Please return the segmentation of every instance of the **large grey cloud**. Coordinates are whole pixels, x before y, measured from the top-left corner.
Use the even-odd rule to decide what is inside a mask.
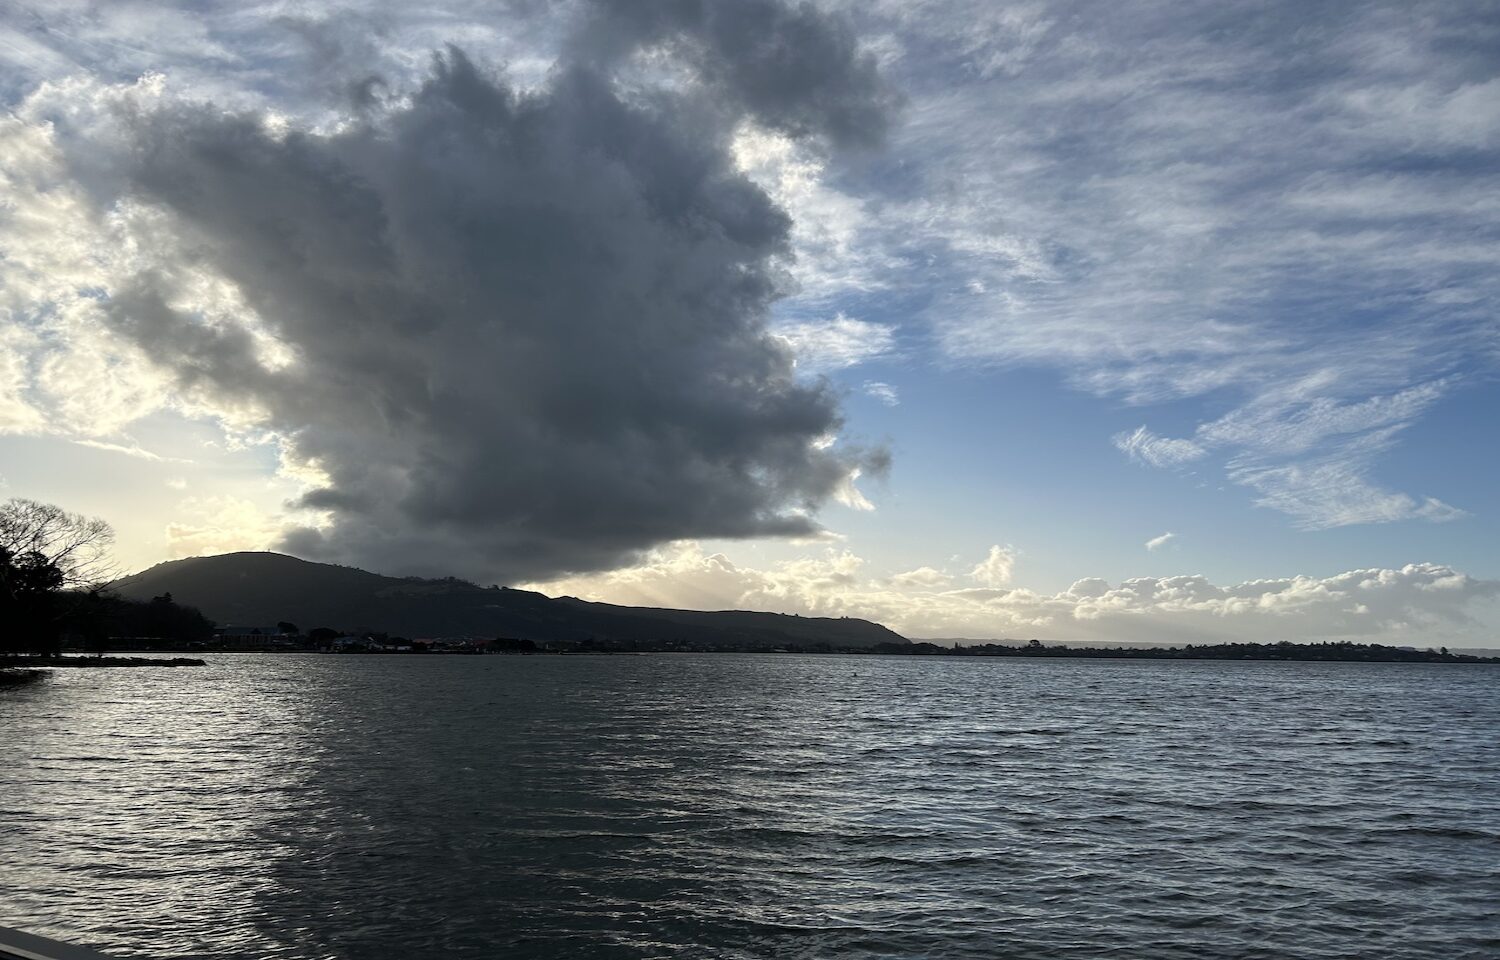
[[[684,61],[732,107],[752,112],[764,126],[793,135],[822,134],[844,145],[870,145],[880,142],[886,133],[890,111],[899,98],[881,80],[873,54],[861,52],[852,31],[844,22],[827,17],[809,4],[785,5],[774,0],[670,0],[660,3],[642,3],[617,0],[593,0],[573,50],[591,62],[615,62],[641,48],[672,52]]]
[[[107,323],[167,371],[181,393],[242,413],[280,435],[291,460],[318,465],[329,479],[304,504],[330,513],[332,526],[297,530],[285,545],[298,553],[398,570],[458,570],[505,580],[611,567],[643,548],[681,537],[807,536],[818,528],[811,512],[846,486],[852,470],[883,467],[884,453],[825,442],[841,428],[837,397],[825,383],[794,380],[789,349],[765,329],[769,306],[787,291],[790,218],[734,166],[729,143],[742,120],[837,147],[879,142],[893,98],[844,30],[807,8],[693,3],[624,31],[631,7],[599,8],[584,23],[610,22],[629,47],[601,51],[590,28],[540,87],[520,91],[450,47],[408,95],[362,83],[354,112],[322,130],[257,112],[178,102],[118,109],[111,137],[74,143],[75,174],[114,185],[120,199],[166,214],[150,221],[185,253],[164,269],[136,272],[108,292]],[[227,320],[193,308],[190,289],[206,275],[229,282],[245,315]],[[638,50],[680,68],[671,83],[619,82]]]

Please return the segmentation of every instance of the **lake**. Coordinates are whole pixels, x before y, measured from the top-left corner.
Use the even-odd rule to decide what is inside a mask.
[[[1490,666],[728,655],[396,657],[212,654],[207,668],[58,670],[44,682],[0,691],[0,924],[91,945],[117,955],[162,958],[826,957],[1139,958],[1487,958],[1500,957],[1500,668]]]

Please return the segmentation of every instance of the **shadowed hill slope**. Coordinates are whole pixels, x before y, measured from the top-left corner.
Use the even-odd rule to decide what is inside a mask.
[[[278,553],[233,553],[167,562],[114,582],[110,589],[127,598],[144,599],[170,592],[178,602],[194,606],[219,624],[258,625],[290,621],[305,629],[321,626],[353,631],[378,630],[408,636],[503,636],[545,641],[599,640],[688,643],[724,647],[818,646],[861,647],[908,641],[879,624],[853,618],[828,619],[742,611],[709,612],[616,606],[505,588],[485,588],[457,579],[390,578],[359,569],[305,561]]]

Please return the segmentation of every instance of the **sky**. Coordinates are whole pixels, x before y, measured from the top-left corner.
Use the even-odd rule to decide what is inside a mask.
[[[37,498],[110,521],[127,571],[179,557],[263,548],[400,575],[453,575],[612,602],[875,618],[912,637],[1200,642],[1293,639],[1500,647],[1499,367],[1500,11],[1491,3],[1056,3],[679,0],[664,3],[86,2],[0,3],[0,496]]]

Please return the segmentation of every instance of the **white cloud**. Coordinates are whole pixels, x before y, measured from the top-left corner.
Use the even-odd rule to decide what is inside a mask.
[[[1170,531],[1164,533],[1145,542],[1144,546],[1149,551],[1155,551],[1165,546],[1177,538],[1176,534]]]
[[[1083,578],[1073,582],[1065,593],[1068,596],[1083,599],[1090,599],[1104,596],[1110,589],[1108,582],[1101,578]]]
[[[738,167],[772,196],[782,206],[798,213],[791,232],[797,255],[790,268],[806,304],[840,294],[878,291],[887,284],[883,278],[896,263],[874,233],[879,224],[866,210],[862,201],[839,190],[831,181],[826,161],[810,146],[748,124],[740,132],[732,148]]]
[[[73,441],[78,445],[123,455],[152,462],[170,462],[187,463],[192,461],[174,457],[165,457],[152,451],[143,448],[137,444],[121,444],[103,441],[86,439]]]
[[[1255,504],[1284,512],[1304,529],[1324,529],[1355,524],[1383,523],[1411,519],[1445,522],[1465,516],[1465,512],[1432,497],[1417,499],[1407,494],[1383,489],[1368,479],[1372,459],[1390,447],[1399,426],[1390,426],[1344,440],[1317,456],[1286,462],[1252,455],[1231,460],[1228,474],[1234,482],[1250,487],[1259,494]]]
[[[1258,491],[1257,504],[1290,515],[1301,528],[1312,529],[1416,519],[1442,523],[1467,514],[1432,497],[1419,498],[1384,488],[1371,478],[1376,459],[1394,446],[1398,435],[1447,392],[1448,380],[1420,384],[1397,392],[1348,403],[1310,394],[1317,389],[1297,385],[1266,396],[1198,429],[1198,437],[1204,444],[1236,447],[1240,452],[1227,463],[1230,480]]]
[[[1251,404],[1247,404],[1218,419],[1200,426],[1196,434],[1200,443],[1215,446],[1234,446],[1263,456],[1292,457],[1322,448],[1330,441],[1408,425],[1443,396],[1447,383],[1441,380],[1417,385],[1391,394],[1373,396],[1352,403],[1317,394],[1320,384],[1290,384],[1281,390],[1264,394]]]
[[[1393,446],[1397,435],[1446,393],[1448,380],[1435,381],[1353,402],[1341,402],[1318,393],[1326,384],[1315,379],[1280,385],[1216,420],[1199,425],[1193,440],[1161,437],[1144,426],[1114,435],[1112,444],[1135,461],[1157,467],[1174,467],[1203,458],[1214,448],[1235,451],[1227,465],[1229,480],[1257,491],[1256,504],[1283,512],[1304,530],[1422,518],[1437,523],[1465,516],[1465,512],[1431,497],[1421,498],[1384,489],[1370,478],[1375,459]]]
[[[894,329],[886,325],[861,320],[839,313],[831,320],[784,323],[774,327],[774,333],[786,341],[796,357],[799,370],[806,372],[827,372],[850,367],[890,355],[895,347]]]
[[[1448,523],[1469,516],[1468,512],[1443,502],[1433,497],[1426,497],[1412,509],[1412,516],[1435,523]]]
[[[178,505],[175,518],[165,528],[167,552],[170,558],[206,556],[230,552],[267,550],[293,525],[287,517],[267,514],[249,500],[232,496],[188,497]]]
[[[59,138],[84,132],[108,142],[111,117],[161,102],[166,95],[162,77],[150,74],[134,84],[112,86],[80,78],[42,85],[0,121],[0,246],[0,316],[5,326],[0,348],[0,431],[24,433],[50,433],[101,445],[146,415],[166,408],[216,417],[233,429],[253,422],[256,412],[205,401],[201,385],[176,384],[139,349],[113,333],[103,314],[108,298],[132,277],[144,273],[173,276],[190,302],[179,304],[212,323],[234,322],[258,341],[269,361],[277,350],[230,285],[204,274],[196,265],[196,255],[160,209],[149,209],[127,198],[99,210],[87,188],[103,186],[115,174],[104,168],[92,172],[98,182],[86,185],[74,179],[64,160]]]
[[[45,424],[45,417],[30,401],[25,393],[30,380],[29,355],[35,348],[34,336],[30,331],[13,327],[0,327],[0,433],[30,433],[40,431]]]
[[[1315,381],[1285,384],[1213,421],[1199,425],[1193,440],[1161,437],[1144,426],[1114,435],[1112,444],[1138,462],[1157,467],[1174,467],[1203,458],[1213,449],[1225,448],[1235,452],[1226,465],[1230,481],[1257,491],[1256,504],[1289,515],[1300,528],[1315,529],[1413,519],[1443,522],[1466,516],[1464,511],[1431,497],[1420,498],[1385,489],[1371,478],[1376,458],[1393,447],[1396,437],[1444,394],[1450,382],[1443,379],[1352,402],[1342,402],[1317,393],[1324,384]]]
[[[925,566],[893,575],[890,579],[891,584],[900,588],[928,588],[947,585],[953,579],[947,574],[929,566]]]
[[[844,548],[759,569],[738,565],[722,554],[705,554],[699,544],[686,541],[652,553],[639,565],[608,573],[529,585],[544,592],[618,603],[713,609],[756,609],[816,616],[857,616],[879,621],[910,637],[1030,638],[1138,642],[1207,643],[1213,642],[1346,639],[1388,643],[1486,645],[1492,638],[1470,616],[1473,605],[1500,597],[1500,581],[1476,579],[1440,564],[1419,563],[1391,569],[1360,569],[1322,578],[1297,576],[1219,586],[1198,575],[1133,579],[1115,585],[1099,578],[1082,578],[1061,593],[1049,594],[998,584],[954,590],[948,577],[930,566],[884,578],[866,576],[864,560]]]
[[[970,571],[970,577],[985,586],[998,587],[1009,583],[1012,577],[1016,560],[1016,551],[1012,548],[993,545],[985,558]]]
[[[1114,446],[1139,462],[1156,467],[1169,467],[1181,465],[1203,457],[1207,452],[1204,448],[1190,440],[1161,437],[1142,425],[1134,431],[1117,433],[1112,439]]]
[[[868,395],[891,407],[898,406],[900,402],[899,394],[896,388],[890,384],[879,381],[866,381],[863,385],[863,391]]]
[[[858,489],[857,482],[863,472],[859,468],[855,468],[847,474],[834,490],[833,499],[837,502],[851,509],[864,512],[875,510],[875,505]]]

